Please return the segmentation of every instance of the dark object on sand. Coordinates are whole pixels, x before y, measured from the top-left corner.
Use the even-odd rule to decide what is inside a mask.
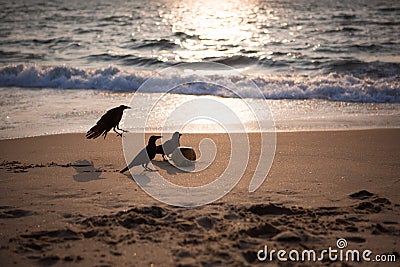
[[[173,153],[176,148],[180,146],[180,136],[183,135],[178,132],[175,132],[171,138],[171,139],[162,144],[157,146],[156,151],[157,154],[161,154],[164,160],[168,160],[168,156]]]
[[[147,146],[138,153],[129,165],[120,171],[120,173],[123,173],[129,169],[135,166],[142,165],[143,168],[148,171],[157,171],[152,169],[147,166],[150,161],[155,158],[156,152],[156,140],[162,137],[163,136],[151,136],[148,141],[148,142]]]
[[[191,147],[178,147],[172,154],[171,158],[174,163],[178,166],[184,167],[193,166],[195,163],[196,158],[196,154],[193,148]]]
[[[126,132],[126,131],[119,128],[119,123],[122,117],[124,109],[130,109],[130,107],[123,105],[118,106],[120,107],[116,107],[112,109],[111,109],[104,114],[96,124],[96,125],[91,128],[86,134],[86,138],[89,139],[94,139],[100,136],[100,135],[104,136],[104,140],[105,139],[108,132],[112,129],[120,136],[122,137],[122,133],[119,133],[116,129],[116,128],[122,132]]]

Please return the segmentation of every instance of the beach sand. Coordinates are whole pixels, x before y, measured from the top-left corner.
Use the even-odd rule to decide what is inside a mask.
[[[394,254],[399,262],[400,224],[400,130],[396,129],[278,133],[275,159],[267,179],[255,193],[248,193],[248,186],[259,157],[259,134],[250,134],[251,156],[245,174],[239,183],[229,194],[212,204],[190,208],[174,207],[159,202],[142,191],[129,174],[119,174],[119,170],[126,166],[122,150],[121,138],[109,133],[106,139],[86,140],[84,134],[67,134],[5,140],[0,141],[1,156],[0,175],[0,266],[56,265],[103,266],[230,266],[266,265],[257,260],[257,252],[266,245],[271,249],[299,250],[312,249],[319,251],[331,247],[336,249],[337,238],[346,238],[349,249],[370,250],[375,254]],[[211,134],[219,150],[215,162],[205,171],[195,174],[181,172],[171,166],[158,155],[152,165],[165,177],[176,184],[197,186],[217,178],[226,166],[230,153],[230,142],[221,134]],[[305,262],[284,264],[275,259],[272,264],[288,266],[299,265],[317,265],[352,266],[361,264],[352,262]],[[181,144],[195,147],[205,135],[188,134],[181,137]]]

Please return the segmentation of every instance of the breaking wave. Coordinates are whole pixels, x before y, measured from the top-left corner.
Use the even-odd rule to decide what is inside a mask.
[[[312,75],[296,74],[265,74],[248,76],[260,89],[266,99],[322,99],[332,101],[371,103],[400,103],[400,79],[398,73],[398,64],[381,66],[377,68],[361,66],[358,72],[349,71],[349,62],[332,65],[331,71]],[[112,66],[100,69],[86,69],[67,66],[45,66],[22,64],[6,66],[0,69],[0,87],[9,87],[38,88],[97,90],[115,92],[135,92],[145,80],[152,76],[151,71],[141,70],[129,71]],[[253,94],[250,86],[245,79],[239,77],[215,74],[210,77],[211,81],[223,86],[202,83],[194,84],[184,84],[171,92],[180,94],[211,95],[226,97],[237,97],[222,87],[234,83],[240,90],[240,95],[249,98],[260,97]],[[168,89],[161,88],[153,88],[151,92],[164,92]],[[169,77],[168,79],[179,79],[179,77]]]

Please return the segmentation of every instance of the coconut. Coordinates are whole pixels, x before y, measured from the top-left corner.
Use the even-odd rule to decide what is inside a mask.
[[[175,165],[183,167],[188,166],[193,166],[195,163],[196,158],[196,154],[193,148],[191,147],[177,147],[172,154],[171,158]]]

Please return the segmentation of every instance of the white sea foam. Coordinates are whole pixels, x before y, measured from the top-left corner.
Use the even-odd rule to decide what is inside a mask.
[[[400,103],[400,79],[398,75],[383,77],[362,77],[349,73],[339,73],[334,72],[327,74],[304,75],[294,74],[290,75],[272,74],[252,75],[248,76],[260,89],[265,99],[319,99],[331,101],[357,102],[364,103]],[[116,67],[110,67],[102,69],[85,69],[66,66],[44,66],[19,64],[7,66],[0,69],[0,87],[7,87],[74,89],[89,89],[114,92],[135,92],[146,79],[151,77],[152,72],[141,70],[127,70]],[[178,76],[167,77],[166,79],[182,79],[182,85],[174,89],[171,93],[199,95],[210,95],[226,97],[238,97],[229,90],[229,85],[233,83],[237,86],[241,97],[253,98],[261,96],[253,94],[251,88],[246,79],[237,76],[218,74],[209,75],[209,83],[191,83],[185,84],[185,79]],[[160,86],[149,89],[153,92],[165,92],[171,89],[164,86],[168,81],[159,81]]]

